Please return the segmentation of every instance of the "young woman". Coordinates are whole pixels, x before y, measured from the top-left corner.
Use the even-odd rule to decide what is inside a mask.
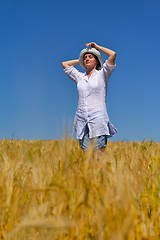
[[[95,149],[99,149],[104,150],[107,144],[107,138],[113,136],[117,131],[115,127],[111,123],[107,111],[106,100],[107,90],[107,86],[108,80],[112,73],[115,67],[116,52],[105,47],[99,45],[94,42],[86,43],[86,48],[81,51],[79,59],[70,60],[62,62],[62,65],[66,74],[77,84],[78,96],[78,105],[75,117],[74,124],[77,136],[77,139],[79,139],[80,147],[84,150],[88,149],[90,144],[94,144]],[[107,55],[109,59],[107,59],[104,64],[101,56],[100,51]],[[84,74],[79,71],[74,67],[79,64],[85,70]]]

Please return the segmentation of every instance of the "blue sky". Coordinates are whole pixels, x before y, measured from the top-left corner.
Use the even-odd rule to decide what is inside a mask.
[[[120,0],[111,1],[106,0],[98,1],[93,0],[83,1],[29,0],[0,0],[0,94],[0,139],[8,138],[25,139],[58,139],[63,138],[66,132],[72,132],[72,125],[77,105],[77,93],[76,86],[64,73],[60,63],[64,60],[79,58],[79,53],[84,47],[87,42],[94,41],[101,45],[115,50],[117,53],[116,69],[110,79],[107,99],[108,111],[111,121],[115,125],[118,130],[118,134],[112,138],[112,141],[123,140],[132,140],[136,141],[147,140],[160,141],[160,62],[159,58],[160,50],[160,16],[159,12],[160,8],[160,0]]]

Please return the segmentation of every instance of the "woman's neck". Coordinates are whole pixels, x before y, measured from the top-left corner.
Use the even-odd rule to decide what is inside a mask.
[[[88,77],[89,77],[96,68],[95,66],[94,68],[90,68],[86,70],[86,73]]]

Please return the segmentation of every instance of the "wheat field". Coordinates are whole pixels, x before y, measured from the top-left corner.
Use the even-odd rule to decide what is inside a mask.
[[[131,142],[128,141],[114,142],[109,141],[108,145],[104,153],[94,152],[92,148],[86,152],[82,152],[75,140],[71,139],[53,140],[48,141],[36,140],[32,141],[22,140],[0,140],[0,239],[9,240],[101,240],[156,240],[160,239],[160,143],[151,141]]]

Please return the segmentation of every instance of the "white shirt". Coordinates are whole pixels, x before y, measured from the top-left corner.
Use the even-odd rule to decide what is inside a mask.
[[[89,138],[97,137],[103,135],[113,136],[117,131],[115,127],[111,123],[107,111],[106,101],[107,91],[107,87],[108,79],[115,68],[115,65],[110,65],[105,61],[101,70],[94,70],[91,75],[89,79],[87,75],[77,70],[75,67],[71,66],[63,70],[69,77],[71,79],[77,83],[78,97],[78,105],[75,117],[74,124],[78,139],[82,139],[84,135],[84,128],[87,123],[89,130]]]

